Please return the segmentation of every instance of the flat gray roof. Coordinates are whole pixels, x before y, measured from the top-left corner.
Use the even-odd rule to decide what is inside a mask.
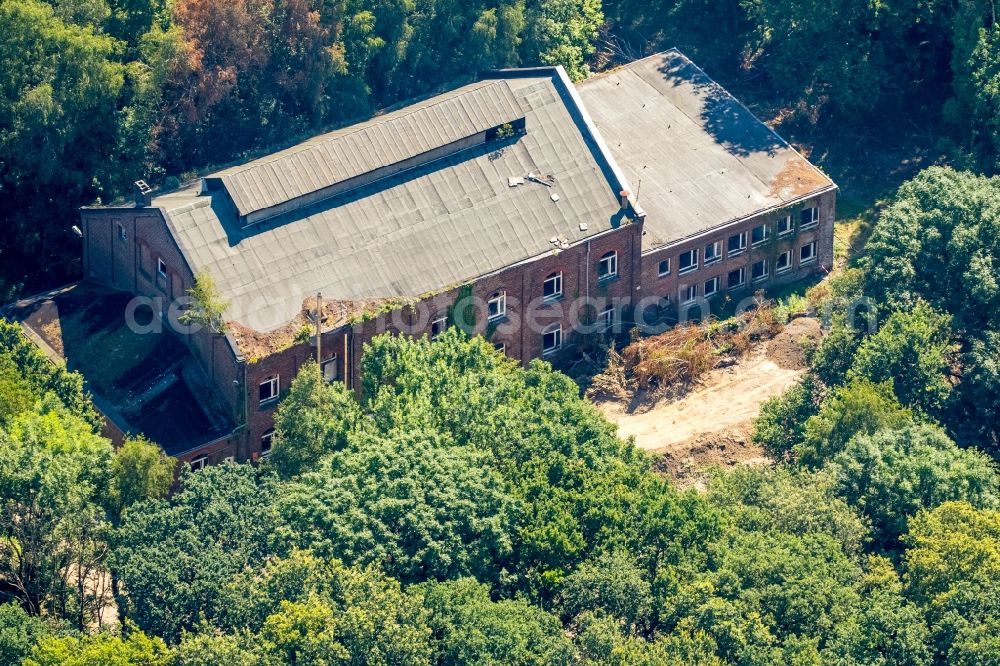
[[[526,133],[503,141],[482,143],[367,184],[332,198],[244,228],[222,189],[203,191],[197,186],[155,197],[152,204],[163,211],[167,225],[194,272],[210,272],[230,306],[226,317],[256,330],[268,333],[299,315],[304,299],[322,291],[323,297],[345,301],[417,296],[450,287],[525,260],[558,251],[549,240],[557,238],[573,244],[623,224],[617,190],[622,186],[573,104],[574,92],[560,68],[500,75],[502,86],[475,84],[439,97],[459,101],[440,105],[435,97],[422,103],[422,132],[449,131],[456,121],[453,103],[490,103],[483,90],[498,94],[502,117],[511,114],[507,103],[516,103],[526,123]],[[387,143],[412,141],[409,133],[391,122],[379,127]],[[507,179],[532,173],[553,176],[553,187],[529,181],[511,188]],[[221,175],[239,173],[239,168],[226,170]],[[378,117],[365,126],[381,123]]]
[[[833,182],[754,116],[732,96],[678,51],[671,49],[580,82],[577,87],[585,105],[619,167],[638,196],[638,205],[647,212],[643,249],[647,251],[834,187]]]

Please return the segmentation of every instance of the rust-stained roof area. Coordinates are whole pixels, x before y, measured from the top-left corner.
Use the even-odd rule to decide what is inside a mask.
[[[787,161],[779,173],[773,178],[769,192],[770,196],[783,199],[796,198],[807,195],[829,186],[830,180],[802,157],[793,157]]]
[[[647,57],[582,82],[576,87],[617,163],[638,195],[638,205],[647,212],[643,250],[650,250],[834,187],[833,181],[806,160],[682,54],[673,50]]]

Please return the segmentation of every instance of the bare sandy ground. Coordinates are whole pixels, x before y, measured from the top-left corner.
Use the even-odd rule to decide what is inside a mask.
[[[768,462],[765,452],[750,441],[752,423],[764,401],[781,393],[800,378],[806,366],[801,344],[804,338],[817,339],[820,333],[819,323],[813,319],[801,318],[793,321],[774,339],[760,345],[733,365],[712,370],[688,392],[678,399],[652,401],[641,396],[629,403],[618,401],[603,401],[596,404],[608,419],[616,423],[621,437],[634,437],[636,446],[662,455],[658,467],[676,478],[689,477],[712,465],[761,464]]]
[[[658,402],[650,407],[629,413],[625,404],[619,402],[599,404],[601,409],[607,417],[618,424],[619,434],[624,437],[634,436],[637,446],[646,450],[657,451],[673,448],[697,436],[726,430],[742,424],[756,417],[763,401],[783,391],[801,376],[802,370],[781,368],[761,350],[732,367],[712,370],[697,387],[679,400]]]

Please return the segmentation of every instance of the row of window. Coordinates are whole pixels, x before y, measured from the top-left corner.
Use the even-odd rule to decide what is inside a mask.
[[[547,356],[559,351],[563,345],[563,330],[560,323],[549,325],[542,333],[542,354]],[[259,402],[261,406],[268,406],[280,397],[280,375],[275,375],[267,378],[259,384]],[[491,321],[506,316],[506,291],[495,292],[488,301],[488,316]],[[556,272],[549,275],[543,283],[543,298],[554,299],[562,296],[562,272]],[[617,252],[610,252],[600,258],[598,274],[599,279],[606,279],[617,275]],[[727,274],[727,289],[734,290],[745,286],[747,278],[747,267],[742,267]],[[766,259],[750,265],[750,279],[754,282],[766,280],[769,276],[769,268]],[[337,356],[332,357],[320,364],[324,379],[330,383],[338,378]],[[799,265],[804,265],[816,260],[816,242],[799,247]],[[702,296],[709,298],[721,291],[721,276],[715,276],[703,283]],[[792,268],[792,251],[786,251],[779,255],[775,262],[775,273],[779,274]],[[598,322],[609,328],[615,324],[615,309],[611,305],[598,312]],[[684,286],[681,295],[682,304],[690,304],[698,299],[699,284]],[[261,437],[261,454],[265,457],[270,454],[273,444],[274,430],[270,429]],[[446,329],[446,317],[440,317],[431,322],[431,338],[435,337]],[[190,461],[193,470],[203,469],[209,458],[203,456]],[[506,343],[500,342],[494,346],[501,353],[506,353]],[[165,266],[158,257],[158,271],[165,273]],[[743,236],[745,244],[746,232],[737,236]]]
[[[703,266],[708,266],[723,259],[723,241],[712,241],[703,248],[703,259],[700,263],[702,252],[701,248],[695,248],[681,253],[678,257],[678,275],[690,274]],[[731,258],[744,254],[748,246],[755,247],[766,243],[771,234],[771,226],[765,223],[757,226],[750,230],[731,235],[725,242],[725,256]],[[819,221],[819,210],[816,206],[801,210],[799,230],[808,230],[817,226]],[[779,238],[794,233],[793,215],[787,215],[776,222],[776,232]],[[659,262],[658,271],[660,278],[669,275],[671,271],[671,259],[667,258]]]
[[[280,394],[280,378],[276,375],[263,380],[259,387],[259,403],[263,406],[277,400]],[[506,291],[497,291],[487,300],[487,315],[490,322],[506,317]],[[543,298],[551,301],[563,295],[563,272],[553,272],[543,280]],[[543,354],[551,354],[562,347],[563,337],[561,325],[555,324],[543,332]],[[602,256],[598,263],[598,280],[606,280],[616,276],[618,269],[617,251],[610,251]],[[731,236],[727,243],[728,256],[735,256],[746,250],[747,231]],[[680,274],[688,273],[698,268],[698,248],[680,255]],[[728,273],[727,289],[735,289],[746,284],[746,267]],[[750,268],[752,281],[764,281],[769,275],[767,262],[763,260],[752,264]],[[800,247],[799,266],[815,261],[817,243],[813,242]],[[779,255],[775,263],[775,273],[780,274],[792,268],[792,251],[786,251]],[[705,265],[721,260],[721,242],[717,241],[706,246]],[[706,299],[721,291],[720,277],[716,276],[706,281],[702,293]],[[324,377],[328,382],[337,379],[337,366],[335,357],[323,362],[322,367]],[[430,335],[433,340],[447,328],[447,316],[440,316],[431,321]],[[681,301],[688,304],[698,298],[698,284],[685,286]],[[614,322],[614,309],[608,306],[598,314],[598,319],[610,327]],[[803,210],[803,223],[808,218],[813,225],[818,218],[818,208]],[[669,258],[660,263],[660,276],[670,274]],[[767,226],[760,226],[750,232],[751,238],[762,228],[761,238],[767,240]],[[158,271],[165,275],[166,269],[162,259],[158,258]]]
[[[275,374],[263,380],[259,385],[259,405],[266,406],[277,400],[280,395],[280,375]],[[325,381],[329,383],[339,379],[337,360],[337,355],[331,357],[320,364],[321,371]]]
[[[561,349],[563,342],[563,332],[561,324],[556,323],[549,326],[543,331],[542,340],[542,350],[543,356],[550,355]],[[597,323],[604,326],[605,329],[609,329],[615,324],[616,318],[616,311],[613,306],[608,305],[598,313]]]
[[[563,344],[563,332],[561,324],[557,323],[551,325],[545,329],[542,334],[542,351],[544,357],[550,355],[561,349]],[[615,324],[616,318],[616,312],[613,306],[609,305],[599,312],[597,321],[606,328],[610,328]],[[502,354],[506,354],[506,342],[497,342],[494,346],[496,350]]]
[[[259,403],[265,407],[280,396],[280,379],[277,374],[262,381],[259,386]],[[550,354],[562,348],[563,336],[561,325],[555,323],[543,332],[542,346],[543,354]],[[488,301],[488,318],[493,321],[506,316],[506,291],[498,291]],[[548,276],[542,285],[545,298],[555,298],[562,295],[562,272],[557,272]],[[727,289],[732,290],[745,286],[747,279],[747,267],[742,267],[727,274]],[[765,281],[769,276],[769,266],[765,259],[750,265],[750,279],[754,282]],[[792,250],[788,250],[777,256],[774,267],[775,274],[780,274],[793,268]],[[806,265],[816,260],[816,242],[811,242],[799,248],[799,266]],[[701,294],[707,299],[721,292],[721,276],[716,276],[704,282]],[[328,382],[337,379],[337,369],[336,356],[323,362],[322,367],[323,376]],[[681,294],[682,303],[687,304],[697,300],[699,293],[699,284],[691,284],[684,287]],[[430,334],[432,339],[441,334],[447,327],[447,317],[441,316],[431,321]],[[609,306],[598,313],[598,321],[609,327],[614,324],[615,310]],[[617,271],[617,253],[609,253],[611,262],[610,268]],[[505,353],[505,344],[498,343],[497,349]]]
[[[736,290],[744,287],[747,282],[747,267],[741,267],[728,273],[726,285],[727,290]],[[760,260],[750,265],[750,282],[761,282],[766,280],[770,277],[768,260]],[[780,274],[792,269],[793,265],[793,252],[789,250],[779,254],[774,263],[774,274]],[[799,247],[799,266],[807,265],[815,261],[817,255],[815,241]],[[707,299],[721,292],[721,276],[715,276],[704,282],[702,289],[702,296]],[[680,296],[682,305],[691,304],[699,298],[699,285],[695,283],[682,287]]]
[[[560,270],[549,274],[543,282],[542,296],[545,301],[556,300],[563,296],[563,274]],[[502,290],[493,293],[487,301],[487,317],[489,321],[496,321],[506,317],[506,292]],[[608,280],[618,275],[618,256],[617,251],[611,251],[604,254],[598,262],[598,281]],[[447,316],[441,315],[431,321],[430,334],[432,339],[436,337],[447,328]]]

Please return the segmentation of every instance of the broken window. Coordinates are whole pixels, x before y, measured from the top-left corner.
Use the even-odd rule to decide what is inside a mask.
[[[659,261],[658,269],[658,273],[659,277],[663,277],[669,275],[670,271],[670,258]]]
[[[192,471],[199,471],[203,469],[207,466],[208,460],[208,456],[200,456],[193,459],[189,462]]]
[[[598,280],[606,280],[614,277],[618,274],[617,257],[617,251],[611,251],[604,254],[600,259],[598,266]]]
[[[801,223],[800,228],[803,230],[815,227],[819,221],[819,211],[818,207],[811,207],[801,211]]]
[[[775,269],[776,273],[781,273],[790,270],[792,267],[792,255],[791,251],[785,251],[778,255],[775,264]]]
[[[433,340],[446,330],[447,326],[447,318],[444,316],[440,316],[431,321],[430,334],[430,338]]]
[[[337,356],[335,355],[330,358],[322,362],[321,367],[323,377],[326,382],[330,383],[338,379],[338,373]]]
[[[506,316],[506,291],[498,291],[492,295],[488,301],[488,320],[494,320],[499,319]]]
[[[745,267],[729,272],[727,279],[727,285],[730,290],[741,288],[745,285],[746,269]]]
[[[753,281],[758,281],[765,280],[768,276],[768,268],[766,260],[762,260],[755,263],[751,266],[751,277]]]
[[[678,274],[681,275],[692,272],[698,269],[698,249],[692,249],[679,255],[679,269]]]
[[[727,241],[727,250],[730,257],[736,256],[745,252],[747,245],[747,232],[742,232],[730,236]]]
[[[267,457],[271,452],[275,434],[275,430],[272,428],[264,433],[261,438],[261,457]]]
[[[787,215],[779,220],[777,224],[778,235],[781,236],[792,233],[794,229],[791,215]]]
[[[815,260],[816,256],[816,242],[811,242],[811,243],[804,245],[800,248],[800,265],[809,263]]]
[[[695,302],[698,296],[697,285],[688,285],[681,288],[681,302],[685,305]]]
[[[756,246],[765,242],[769,236],[769,231],[768,226],[765,224],[753,228],[751,234],[751,239],[752,245]]]
[[[553,353],[561,348],[562,342],[562,330],[560,324],[554,324],[543,331],[542,351],[544,355]]]
[[[717,276],[707,280],[704,284],[704,297],[708,298],[716,294],[720,289],[720,278]]]
[[[277,399],[279,394],[279,376],[275,375],[264,380],[259,386],[259,402],[263,404]]]
[[[722,245],[720,241],[716,241],[706,245],[705,248],[704,263],[707,265],[716,262],[722,258]]]

